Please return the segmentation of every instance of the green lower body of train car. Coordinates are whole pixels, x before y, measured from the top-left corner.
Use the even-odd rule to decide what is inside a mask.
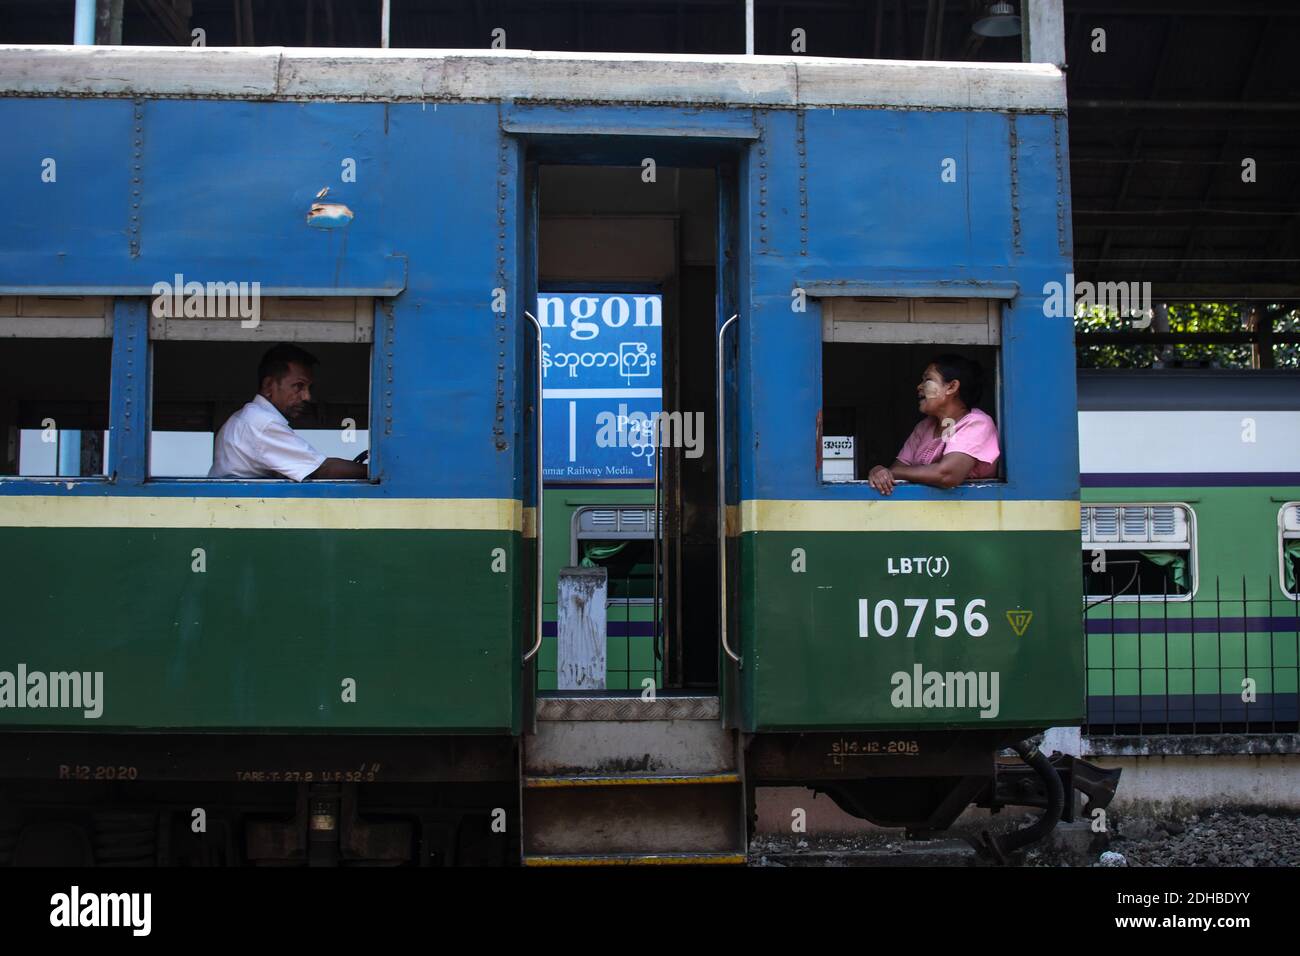
[[[519,733],[521,597],[513,570],[521,557],[521,534],[508,530],[330,530],[290,528],[140,528],[6,527],[0,530],[0,553],[6,555],[0,590],[6,617],[0,678],[0,725],[13,728],[310,731],[366,730]],[[90,708],[67,706],[73,674],[81,675],[92,695],[98,673],[101,699]],[[12,676],[12,697],[5,699],[5,671]]]
[[[1295,557],[1285,552],[1279,533],[1279,512],[1284,502],[1300,498],[1296,487],[1185,487],[1087,488],[1082,496],[1084,506],[1170,504],[1187,508],[1189,534],[1180,544],[1153,544],[1128,562],[1176,561],[1176,571],[1136,582],[1134,571],[1114,561],[1134,553],[1107,551],[1103,544],[1085,542],[1082,569],[1091,584],[1086,615],[1089,722],[1098,726],[1152,724],[1295,724],[1300,668],[1300,601],[1286,575],[1295,573]],[[1113,566],[1089,574],[1089,564],[1103,551]]]
[[[1064,570],[1077,561],[1078,532],[1047,531],[857,532],[760,531],[743,534],[741,549],[747,573],[741,583],[743,721],[747,730],[801,730],[853,728],[1045,726],[1079,724],[1083,714],[1083,646],[1080,633],[1080,591],[1078,581]]]

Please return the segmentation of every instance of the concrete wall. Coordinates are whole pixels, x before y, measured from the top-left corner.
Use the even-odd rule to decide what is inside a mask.
[[[1239,755],[1092,757],[1090,761],[1107,768],[1119,767],[1124,770],[1112,809],[1122,812],[1161,815],[1179,814],[1226,806],[1263,808],[1300,811],[1300,755],[1295,754]]]
[[[1077,738],[1077,728],[1063,728],[1065,736],[1048,735],[1041,748],[1049,754],[1055,749],[1073,753],[1103,768],[1120,768],[1124,771],[1111,810],[1124,814],[1167,816],[1197,813],[1210,808],[1235,807],[1300,812],[1300,736],[1287,734],[1270,735],[1158,736],[1143,738]],[[792,810],[804,809],[808,835],[878,833],[882,829],[845,813],[828,797],[798,786],[758,789],[758,833],[791,836]],[[957,821],[957,825],[989,817],[988,811],[971,808]],[[1020,808],[1008,807],[1002,814],[1019,814]]]

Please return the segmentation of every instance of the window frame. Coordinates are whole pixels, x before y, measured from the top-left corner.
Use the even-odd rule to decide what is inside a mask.
[[[1199,589],[1199,544],[1195,510],[1191,504],[1183,501],[1123,501],[1080,503],[1080,509],[1111,508],[1149,508],[1166,507],[1181,508],[1185,511],[1188,534],[1187,548],[1167,548],[1163,550],[1186,550],[1191,562],[1190,588],[1185,595],[1148,595],[1144,594],[1124,595],[1083,594],[1083,602],[1087,607],[1096,602],[1137,603],[1166,602],[1177,603],[1194,601]],[[1089,542],[1081,539],[1080,549],[1082,554],[1096,550],[1142,550],[1142,548],[1096,548],[1096,544],[1112,544],[1116,542]],[[1146,542],[1146,550],[1161,550],[1160,546],[1169,542]]]
[[[820,345],[823,350],[827,344],[860,344],[884,346],[932,345],[937,349],[945,348],[980,347],[993,349],[992,388],[1000,453],[995,476],[964,480],[956,488],[983,487],[1006,487],[1010,482],[1007,441],[1004,431],[1006,413],[1003,383],[1003,347],[1011,299],[1000,296],[941,295],[932,290],[917,289],[883,294],[884,290],[862,290],[867,294],[807,294],[817,300],[820,317]],[[941,330],[984,328],[987,341],[959,341],[928,338],[922,341],[909,341],[905,336],[895,341],[851,337],[840,339],[833,338],[837,325],[856,321],[868,325],[903,328],[910,326],[936,333]],[[836,303],[902,303],[907,317],[902,319],[883,320],[836,318]],[[968,311],[977,303],[984,306],[985,318],[982,326],[978,322],[914,318],[919,308],[937,303],[964,303]],[[823,468],[825,456],[818,458],[817,478],[819,486],[871,487],[867,477],[826,480]],[[824,415],[825,377],[825,361],[818,361],[819,402]],[[897,480],[896,484],[926,487],[923,483]],[[827,437],[824,430],[819,435],[819,445]]]
[[[1300,574],[1297,579],[1298,585],[1296,592],[1288,591],[1286,587],[1286,571],[1285,564],[1286,558],[1284,548],[1286,540],[1300,540],[1300,529],[1292,531],[1286,528],[1286,517],[1287,509],[1292,508],[1296,509],[1298,523],[1300,523],[1300,500],[1293,500],[1285,503],[1279,508],[1277,520],[1278,533],[1277,542],[1279,576],[1278,585],[1284,596],[1289,600],[1295,601],[1300,600]]]
[[[570,520],[570,567],[576,566],[579,559],[579,542],[583,540],[628,541],[644,540],[653,542],[657,532],[662,533],[663,521],[663,508],[659,512],[658,528],[641,532],[598,532],[584,533],[581,529],[581,514],[594,511],[639,511],[647,513],[647,521],[655,509],[653,503],[639,505],[625,502],[618,503],[582,505],[575,507]],[[606,606],[655,607],[656,598],[632,598],[607,596]],[[662,605],[664,595],[658,597],[658,603]]]
[[[117,299],[114,295],[70,293],[33,294],[23,293],[0,295],[0,326],[12,326],[14,334],[0,334],[0,340],[30,341],[37,340],[58,340],[107,341],[109,345],[109,389],[105,398],[109,405],[109,414],[104,432],[103,473],[91,475],[0,475],[0,483],[31,482],[44,485],[81,483],[114,484],[116,477],[112,466],[111,445],[114,422],[112,413],[113,377],[114,321]],[[53,303],[72,300],[95,303],[100,306],[93,314],[87,310],[76,310],[70,315],[59,315]],[[52,308],[35,310],[51,314],[24,314],[24,303],[46,303]],[[103,329],[97,334],[87,334],[96,327]],[[17,438],[21,446],[21,428]],[[35,334],[42,331],[56,334]]]
[[[381,332],[381,322],[376,313],[386,297],[375,295],[336,296],[292,294],[262,296],[263,315],[258,327],[259,334],[266,334],[265,347],[281,342],[298,345],[310,351],[314,344],[354,344],[367,346],[367,404],[369,441],[366,477],[354,479],[335,478],[310,480],[310,486],[333,486],[348,488],[380,484],[375,447],[374,411],[377,406],[376,390],[379,379],[375,366],[378,359],[377,340]],[[167,334],[173,330],[186,330],[186,323],[201,321],[227,322],[231,319],[195,320],[159,318],[147,307],[145,336],[147,344],[147,431],[144,449],[143,484],[154,487],[170,485],[191,488],[216,484],[231,486],[248,485],[263,487],[298,487],[309,483],[282,477],[237,478],[225,477],[154,475],[152,459],[154,388],[157,342],[221,343],[251,341],[236,335],[215,335]],[[351,303],[352,318],[346,320],[287,319],[282,316],[284,302],[296,304],[324,299],[331,304],[346,300]],[[317,338],[310,337],[310,331],[327,329],[336,337]],[[350,340],[337,334],[351,323],[355,336]],[[153,299],[146,296],[146,305],[151,307]],[[307,330],[305,338],[297,329]],[[212,432],[214,442],[219,428]]]

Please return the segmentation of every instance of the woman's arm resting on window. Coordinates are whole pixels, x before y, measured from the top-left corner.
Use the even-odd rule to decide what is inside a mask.
[[[929,465],[902,465],[896,462],[890,470],[894,479],[911,481],[946,489],[954,488],[965,480],[975,465],[976,459],[969,455],[961,452],[953,452],[944,455],[940,461]]]
[[[883,495],[891,495],[894,489],[896,470],[901,467],[907,467],[899,459],[895,459],[893,465],[888,467],[881,465],[877,465],[869,471],[868,480],[871,485]]]
[[[316,470],[307,476],[307,480],[334,479],[364,479],[368,477],[368,465],[338,458],[328,457]]]

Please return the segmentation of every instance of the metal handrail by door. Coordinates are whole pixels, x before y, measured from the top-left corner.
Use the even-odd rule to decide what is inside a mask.
[[[743,667],[742,658],[732,651],[727,639],[726,514],[725,402],[724,357],[724,340],[727,330],[739,318],[737,313],[723,323],[718,333],[717,366],[717,509],[718,531],[718,570],[720,597],[719,608],[719,635],[721,647],[731,660]]]
[[[535,506],[536,574],[536,634],[534,646],[523,656],[522,663],[527,664],[538,652],[542,646],[543,626],[543,492],[544,470],[543,431],[543,329],[536,317],[525,309],[524,314],[533,324],[537,331],[537,347],[536,442],[536,502]]]
[[[661,560],[661,531],[660,524],[661,494],[660,419],[656,418],[653,433],[653,439],[655,444],[654,455],[653,567],[653,602],[652,609],[653,631],[652,647],[656,661],[663,662],[666,652],[666,645],[661,651],[660,638]]]

